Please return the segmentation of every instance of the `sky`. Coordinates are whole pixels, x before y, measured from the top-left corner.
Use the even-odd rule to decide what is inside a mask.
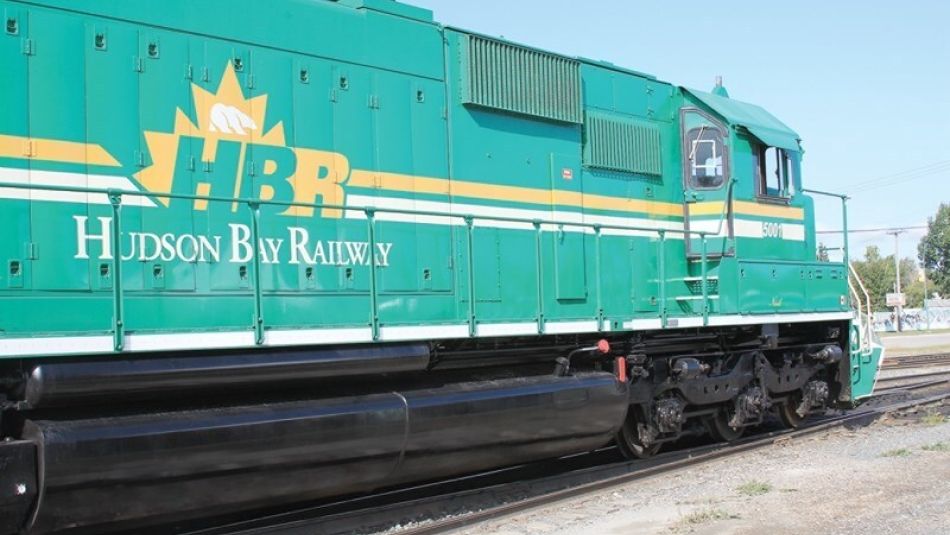
[[[848,194],[851,229],[924,226],[942,201],[950,203],[950,2],[939,0],[808,0],[785,2],[722,0],[718,2],[637,0],[407,0],[413,4],[433,10],[437,21],[568,55],[609,61],[682,86],[710,91],[718,74],[733,98],[763,106],[800,134],[806,152],[803,163],[804,187]],[[878,245],[885,256],[894,253],[895,239],[881,232],[851,235],[852,256],[861,257],[867,245]],[[818,201],[818,230],[841,229],[840,202]],[[916,258],[917,243],[926,231],[917,229],[900,237],[900,256]],[[840,245],[841,237],[824,235],[819,239],[830,246]]]

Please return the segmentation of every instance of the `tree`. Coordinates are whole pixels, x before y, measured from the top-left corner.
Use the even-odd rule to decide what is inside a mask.
[[[918,277],[907,287],[902,289],[906,295],[908,309],[909,308],[923,308],[924,292],[924,284],[922,278]],[[928,285],[927,290],[932,295],[933,287]]]
[[[854,261],[854,267],[861,278],[870,295],[873,311],[886,311],[890,309],[886,306],[886,294],[895,291],[895,273],[894,254],[882,258],[879,248],[875,246],[869,246],[866,251],[864,260]],[[901,283],[902,289],[911,289],[915,280],[919,279],[916,263],[910,258],[901,259],[900,267],[901,271]],[[908,306],[913,306],[909,299]]]
[[[927,271],[927,275],[932,284],[933,290],[945,295],[950,295],[950,204],[943,203],[939,208],[935,217],[929,219],[927,235],[921,241],[918,248],[919,258],[922,264]]]

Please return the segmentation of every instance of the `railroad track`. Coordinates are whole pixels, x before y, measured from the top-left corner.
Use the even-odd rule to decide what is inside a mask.
[[[877,378],[874,393],[878,394],[901,390],[915,391],[950,383],[950,369],[930,372],[924,371],[912,374]],[[939,366],[950,366],[950,355],[942,354],[930,355],[898,357],[889,365],[885,364],[881,369],[888,371],[907,369],[923,370]]]
[[[950,370],[944,371],[930,372],[892,377],[887,377],[879,378],[874,390],[875,394],[897,390],[919,390],[936,386],[943,384],[950,383]]]
[[[721,444],[704,445],[664,454],[648,461],[610,462],[610,456],[617,454],[606,450],[545,463],[537,463],[454,480],[270,516],[188,533],[192,535],[296,535],[366,533],[388,529],[400,535],[427,535],[441,533],[559,501],[757,449],[847,425],[866,425],[886,414],[937,404],[944,404],[950,397],[950,389],[921,399],[886,401],[892,389],[887,390],[862,408],[846,414],[819,418],[800,429],[766,432],[729,445]],[[924,388],[926,381],[909,386]],[[398,531],[392,528],[399,525],[407,527]]]
[[[914,355],[908,356],[886,357],[881,368],[885,370],[904,369],[908,369],[950,365],[950,354],[943,353],[943,354]]]

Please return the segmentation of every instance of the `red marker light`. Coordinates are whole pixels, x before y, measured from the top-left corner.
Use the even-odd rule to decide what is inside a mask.
[[[602,354],[607,354],[611,352],[610,344],[607,340],[603,339],[597,343],[597,350]]]

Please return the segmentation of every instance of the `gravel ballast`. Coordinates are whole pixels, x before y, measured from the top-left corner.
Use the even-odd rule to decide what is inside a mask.
[[[929,424],[886,419],[869,427],[854,430],[840,429],[823,435],[801,439],[657,477],[468,528],[458,533],[506,535],[567,534],[662,534],[685,533],[714,534],[779,534],[824,533],[865,535],[871,533],[908,534],[950,534],[950,423],[935,423],[930,419]]]

